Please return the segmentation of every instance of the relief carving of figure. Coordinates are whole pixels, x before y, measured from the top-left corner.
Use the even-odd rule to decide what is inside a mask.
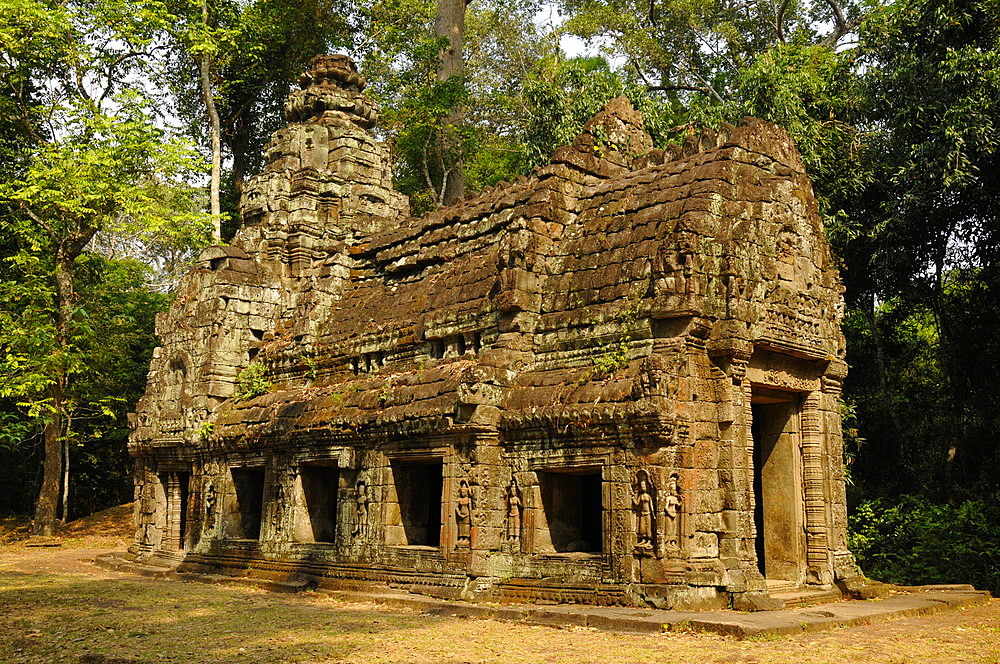
[[[367,492],[367,487],[365,481],[358,481],[356,487],[355,511],[354,516],[354,528],[351,535],[361,539],[366,539],[368,535],[368,516],[369,498]]]
[[[645,551],[652,550],[653,546],[654,518],[654,504],[647,473],[641,469],[637,475],[637,482],[636,493],[633,498],[633,507],[636,513],[636,548]]]
[[[521,517],[522,503],[519,490],[515,478],[511,477],[511,482],[507,489],[507,509],[506,532],[506,538],[508,542],[516,542],[520,540],[521,526]]]
[[[680,507],[681,503],[680,499],[677,473],[672,473],[669,478],[665,498],[665,514],[666,518],[665,531],[665,536],[669,547],[677,547],[679,542],[680,532],[679,528],[680,516]]]
[[[457,541],[456,548],[468,548],[470,545],[471,531],[471,521],[472,503],[471,490],[467,481],[463,479],[460,483],[455,509],[457,529]]]
[[[204,503],[205,515],[203,523],[203,529],[207,531],[213,528],[214,524],[218,498],[216,489],[210,481],[206,487],[204,497]]]
[[[281,517],[283,510],[283,506],[285,494],[284,488],[280,478],[275,484],[271,510],[271,531],[276,538],[280,535],[282,528]]]
[[[144,483],[139,504],[140,522],[142,528],[140,542],[141,546],[152,547],[155,543],[155,532],[157,528],[156,515],[158,500],[156,489],[159,483],[154,474],[148,473]]]

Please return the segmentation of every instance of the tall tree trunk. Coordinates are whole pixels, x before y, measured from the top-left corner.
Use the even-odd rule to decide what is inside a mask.
[[[217,241],[221,241],[221,217],[220,194],[221,170],[221,132],[219,116],[215,105],[211,82],[211,56],[206,53],[202,53],[196,57],[199,68],[202,95],[210,122],[211,158],[210,193],[210,210],[214,220],[213,238]],[[207,0],[202,0],[201,4],[203,20],[207,28],[209,19]]]
[[[238,215],[241,201],[244,183],[248,167],[251,126],[256,122],[253,108],[248,106],[240,111],[234,121],[230,145],[232,161],[232,176],[233,194],[236,202]],[[237,227],[239,224],[239,217],[237,217]]]
[[[36,502],[32,534],[47,536],[54,535],[58,524],[58,513],[63,477],[63,442],[64,402],[66,379],[65,366],[58,366],[54,380],[46,390],[49,401],[50,413],[43,428],[44,452],[42,482]],[[56,346],[63,350],[68,342],[68,328],[72,320],[75,295],[73,284],[73,264],[79,252],[74,250],[76,245],[85,246],[86,242],[80,245],[80,238],[72,238],[75,242],[67,241],[61,242],[57,251],[55,271],[56,293]]]
[[[55,534],[58,523],[57,515],[62,477],[62,443],[61,436],[62,420],[60,411],[62,386],[54,386],[48,390],[48,397],[53,400],[54,410],[49,420],[45,423],[43,431],[44,447],[44,455],[41,487],[35,503],[35,513],[32,530],[33,535],[50,536]]]
[[[70,509],[70,456],[69,437],[71,429],[71,417],[68,413],[65,418],[65,425],[61,441],[63,458],[62,463],[63,467],[60,506],[61,504],[61,519],[62,523],[67,523],[70,519],[69,513]]]
[[[438,72],[438,80],[443,82],[455,77],[464,78],[463,47],[466,0],[438,0],[435,27],[435,37],[448,39],[448,45],[439,55],[441,62]],[[460,109],[455,109],[444,118],[440,139],[441,154],[448,155],[442,175],[443,179],[440,204],[449,205],[462,199],[464,195],[464,180],[462,152],[462,140],[457,128],[464,120],[464,112]]]
[[[64,427],[67,417],[65,396],[68,377],[66,365],[60,363],[55,370],[54,380],[46,391],[50,404],[50,416],[43,427],[44,454],[41,485],[35,506],[35,517],[31,531],[36,535],[53,535],[58,525],[58,513],[63,476],[63,445]],[[76,299],[74,280],[74,269],[75,261],[96,233],[96,228],[84,227],[61,238],[52,235],[57,248],[54,275],[56,290],[56,303],[55,320],[56,334],[55,344],[60,351],[67,353]]]

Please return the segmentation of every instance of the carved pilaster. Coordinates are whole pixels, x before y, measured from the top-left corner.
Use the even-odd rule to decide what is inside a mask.
[[[806,561],[810,580],[817,583],[832,583],[832,576],[828,540],[828,516],[825,486],[826,482],[824,470],[821,401],[821,393],[813,392],[808,394],[802,405],[801,416],[801,429],[804,495],[806,518]]]

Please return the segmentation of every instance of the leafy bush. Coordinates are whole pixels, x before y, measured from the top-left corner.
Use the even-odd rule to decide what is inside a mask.
[[[266,393],[271,387],[271,382],[267,371],[264,365],[258,363],[250,365],[238,374],[236,380],[236,389],[234,397],[236,401],[246,401],[255,397]]]
[[[969,583],[980,589],[990,590],[994,595],[1000,595],[1000,507],[997,500],[968,500],[957,505],[937,504],[919,496],[905,495],[896,500],[876,499],[862,503],[850,520],[850,546],[864,572],[873,579],[893,583],[909,585],[951,583]]]

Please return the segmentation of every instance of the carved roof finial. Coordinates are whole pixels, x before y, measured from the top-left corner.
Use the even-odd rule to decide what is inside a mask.
[[[377,120],[377,111],[372,101],[363,94],[366,84],[364,77],[358,73],[356,65],[350,57],[338,54],[316,55],[310,62],[310,68],[298,78],[299,89],[291,93],[285,105],[285,115],[288,122],[304,122],[321,120],[328,112],[344,114],[354,123],[365,128],[373,127]]]
[[[313,57],[308,70],[299,76],[298,83],[301,89],[305,89],[311,86],[322,86],[331,85],[347,91],[356,92],[362,92],[367,85],[364,77],[359,74],[355,63],[350,57],[340,54],[323,54]]]

